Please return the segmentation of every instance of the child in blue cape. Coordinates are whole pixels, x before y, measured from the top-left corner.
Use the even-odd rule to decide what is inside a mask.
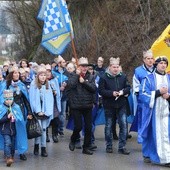
[[[21,111],[19,106],[13,102],[13,91],[9,90],[5,90],[3,91],[4,103],[0,105],[0,149],[3,150],[4,150],[4,154],[6,161],[6,166],[10,167],[13,162],[14,164],[14,159],[15,149],[17,149],[19,154],[22,154],[27,150],[28,146],[27,141],[27,137],[24,119]]]

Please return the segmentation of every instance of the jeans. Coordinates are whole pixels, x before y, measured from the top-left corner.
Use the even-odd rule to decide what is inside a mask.
[[[63,101],[61,101],[61,113],[59,115],[60,124],[59,125],[59,130],[57,131],[62,132],[64,131],[65,120],[66,116],[66,105],[67,101],[65,100]]]
[[[4,140],[4,155],[7,159],[8,158],[14,157],[15,149],[15,136],[6,135],[2,135]]]
[[[41,136],[37,138],[35,138],[35,144],[38,144],[42,147],[46,147],[46,135],[47,121],[49,120],[38,120],[42,129],[42,136]]]
[[[121,149],[125,147],[126,143],[127,128],[126,113],[126,105],[125,105],[120,108],[116,108],[110,109],[105,108],[105,117],[106,121],[105,126],[105,133],[106,147],[108,148],[112,148],[113,135],[112,131],[112,127],[114,120],[114,116],[115,118],[114,114],[116,114],[118,120],[119,128],[119,144],[118,148]]]

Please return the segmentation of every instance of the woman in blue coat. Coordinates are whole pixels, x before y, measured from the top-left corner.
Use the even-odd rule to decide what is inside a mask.
[[[47,157],[48,155],[46,151],[46,129],[49,125],[52,118],[53,120],[53,115],[54,99],[52,89],[48,80],[47,81],[46,71],[45,67],[41,66],[40,66],[37,71],[37,75],[34,81],[31,83],[30,88],[29,95],[30,93],[30,102],[32,110],[35,114],[37,117],[42,128],[43,129],[42,136],[35,138],[34,153],[36,155],[40,154],[39,153],[39,145],[41,145],[41,156],[43,157]]]

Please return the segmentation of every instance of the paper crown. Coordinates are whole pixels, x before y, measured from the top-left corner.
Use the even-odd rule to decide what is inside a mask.
[[[46,68],[43,66],[39,66],[37,70],[37,74],[46,73]]]
[[[70,69],[75,69],[75,65],[72,63],[67,64],[67,68],[66,66],[67,69],[72,68]]]
[[[73,57],[72,56],[71,62],[76,63],[76,59]]]
[[[19,68],[19,73],[21,74],[25,73],[25,70],[23,68]]]
[[[28,73],[30,72],[30,68],[26,67],[24,68],[25,72],[29,72]]]
[[[81,65],[88,65],[88,59],[84,57],[82,57],[78,60],[78,64]]]
[[[12,72],[20,70],[19,69],[16,65],[8,68],[9,72]]]
[[[4,98],[12,98],[13,96],[13,91],[11,90],[4,90],[3,93]]]
[[[111,57],[110,60],[110,65],[119,65],[120,63],[120,58],[115,58]]]
[[[50,64],[46,64],[46,67],[45,65],[46,70],[51,70],[51,65]]]
[[[57,64],[64,60],[62,56],[61,55],[57,55],[59,56],[54,59],[54,60]]]
[[[98,61],[104,62],[102,61],[104,61],[103,57],[98,57]]]
[[[5,61],[3,64],[3,66],[9,66],[10,61],[9,63],[9,61]]]
[[[153,53],[151,49],[150,49],[146,51],[143,51],[143,58],[145,58],[149,56],[153,56]]]

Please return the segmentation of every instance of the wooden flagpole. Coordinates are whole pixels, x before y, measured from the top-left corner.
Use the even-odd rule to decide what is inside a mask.
[[[77,55],[74,41],[72,35],[72,33],[70,33],[71,41],[73,52],[74,57],[76,61],[76,65],[78,66],[78,59]]]

